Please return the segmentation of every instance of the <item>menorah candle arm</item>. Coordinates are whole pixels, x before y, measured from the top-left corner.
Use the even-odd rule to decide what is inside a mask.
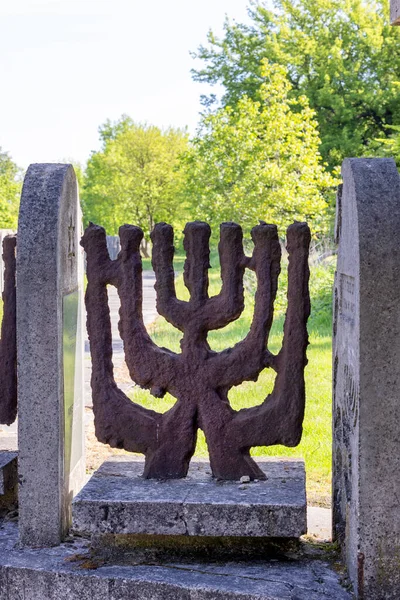
[[[250,265],[256,271],[257,283],[253,319],[249,333],[244,339],[233,347],[222,352],[211,359],[213,365],[212,380],[216,385],[229,386],[237,385],[246,380],[256,380],[260,372],[265,366],[265,353],[273,317],[273,307],[276,294],[278,277],[280,270],[280,263],[281,251],[276,226],[263,223],[252,229],[252,238],[255,245]]]
[[[151,339],[144,325],[142,311],[142,266],[139,247],[143,234],[139,228],[131,225],[125,225],[120,228],[121,252],[119,258],[119,273],[116,284],[121,302],[120,313],[119,329],[124,345],[126,363],[133,381],[146,388],[156,388],[165,392],[177,368],[178,356],[171,351],[158,347]]]
[[[277,374],[273,392],[260,406],[238,412],[234,420],[238,438],[244,446],[282,444],[288,446],[296,446],[301,438],[305,404],[305,393],[304,370],[307,363],[306,352],[308,337],[306,325],[310,310],[310,303],[308,287],[309,274],[308,257],[310,234],[308,226],[304,223],[295,223],[288,228],[287,237],[287,246],[289,254],[288,281],[288,307],[284,327],[284,336],[281,350],[276,358]]]
[[[307,320],[310,314],[309,279],[309,270],[308,259],[311,236],[307,223],[296,222],[287,229],[287,248],[289,256],[288,277],[288,304],[284,326],[284,333],[282,347],[277,357],[277,364],[278,368],[274,391],[278,395],[282,412],[285,416],[284,444],[289,445],[296,445],[301,438],[302,426],[305,404],[305,393],[304,370],[307,363],[307,357],[306,352],[308,344]]]
[[[86,271],[88,282],[101,282],[105,284],[109,283],[115,285],[118,274],[118,270],[119,264],[118,260],[113,261],[110,259],[107,247],[106,233],[103,227],[90,223],[88,227],[85,229],[84,234],[81,240],[81,245],[84,249],[86,253]]]
[[[221,223],[220,230],[219,255],[220,259],[222,284],[221,291],[218,295],[211,298],[207,301],[205,308],[205,326],[207,330],[213,330],[221,328],[238,318],[244,309],[244,296],[243,277],[245,268],[246,258],[243,251],[243,237],[242,228],[233,222]]]
[[[112,357],[112,333],[106,285],[101,283],[92,283],[89,280],[86,292],[87,322],[92,362],[92,372],[91,381],[95,429],[98,440],[113,447],[122,448],[126,450],[145,453],[152,447],[156,446],[156,432],[161,416],[134,403],[118,389],[114,379]]]
[[[151,233],[151,239],[153,244],[152,253],[152,264],[156,277],[156,281],[155,288],[157,296],[157,312],[175,327],[183,331],[185,320],[185,310],[187,306],[186,302],[178,300],[176,296],[175,283],[175,275],[173,265],[174,247],[173,243],[174,239],[173,227],[165,223],[157,223]]]
[[[3,319],[1,329],[0,354],[0,424],[4,424],[9,425],[15,421],[17,414],[17,385],[16,362],[16,283],[15,279],[16,271],[16,260],[15,256],[16,240],[16,236],[5,236],[3,243],[3,260],[5,267],[4,278],[3,305]]]
[[[210,227],[207,223],[196,221],[185,224],[184,233],[184,238],[183,245],[186,252],[186,257],[183,276],[185,285],[190,293],[190,299],[189,304],[192,315],[201,307],[203,306],[208,298],[208,287],[209,283],[208,274],[208,269],[210,268],[209,249],[209,241],[211,233]]]

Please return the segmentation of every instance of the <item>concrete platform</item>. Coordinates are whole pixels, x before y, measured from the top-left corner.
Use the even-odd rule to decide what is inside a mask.
[[[275,459],[259,461],[260,466],[266,474],[268,480],[242,484],[238,482],[222,482],[213,480],[208,463],[200,462],[192,464],[187,478],[179,480],[147,480],[142,478],[143,464],[125,457],[116,457],[105,462],[73,501],[73,530],[82,534],[136,534],[159,535],[268,537],[297,538],[307,532],[305,481],[304,463],[300,460],[280,460]]]
[[[79,538],[70,538],[63,544],[55,548],[23,550],[17,547],[18,532],[16,523],[8,521],[0,523],[0,600],[93,600],[303,600],[350,600],[354,597],[341,586],[339,573],[332,569],[328,561],[310,552],[301,558],[288,556],[282,562],[276,559],[250,562],[213,562],[211,556],[207,562],[155,562],[140,558],[130,566],[103,564],[100,558],[91,554],[88,542]]]

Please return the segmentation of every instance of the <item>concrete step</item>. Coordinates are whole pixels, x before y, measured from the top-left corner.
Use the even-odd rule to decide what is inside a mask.
[[[305,480],[304,462],[300,460],[284,460],[274,459],[259,461],[260,466],[267,476],[267,480],[248,483],[216,481],[212,479],[209,464],[204,462],[192,462],[187,478],[179,480],[148,480],[141,478],[144,464],[124,456],[111,458],[103,464],[73,501],[73,531],[88,535],[112,533],[117,535],[140,534],[168,536],[265,537],[298,538],[307,531]]]
[[[217,562],[210,559],[200,562],[159,562],[132,556],[132,565],[107,564],[90,549],[88,542],[79,537],[71,538],[56,548],[22,549],[18,547],[18,532],[16,523],[9,521],[0,523],[0,600],[18,600],[22,598],[40,600],[133,600],[349,600],[354,597],[341,585],[341,578],[324,557],[319,556],[320,548],[308,547],[301,557],[289,556],[284,560],[268,559],[261,561]]]

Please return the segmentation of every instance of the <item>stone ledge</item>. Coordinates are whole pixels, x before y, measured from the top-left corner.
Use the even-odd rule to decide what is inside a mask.
[[[283,460],[275,459],[259,461],[260,466],[266,474],[268,480],[248,483],[244,485],[239,482],[221,482],[213,480],[207,463],[196,462],[191,465],[188,477],[184,479],[159,481],[142,479],[143,463],[131,460],[127,457],[116,457],[104,463],[74,500],[73,505],[73,530],[82,534],[138,534],[159,535],[268,537],[297,538],[307,531],[304,463],[300,460]]]
[[[10,522],[0,523],[0,600],[16,600],[32,598],[38,600],[123,600],[351,600],[352,596],[341,586],[339,575],[331,569],[325,560],[305,558],[299,560],[240,562],[168,562],[153,564],[138,563],[134,566],[98,565],[90,563],[88,542],[79,538],[71,538],[56,548],[22,549],[17,547],[18,535],[17,524]]]

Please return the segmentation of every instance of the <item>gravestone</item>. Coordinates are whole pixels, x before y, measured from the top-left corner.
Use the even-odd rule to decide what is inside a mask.
[[[390,20],[392,25],[400,25],[400,0],[391,0],[390,5]]]
[[[22,194],[19,219],[17,265],[17,334],[18,354],[20,539],[23,545],[34,546],[57,545],[69,528],[72,496],[82,487],[85,478],[84,445],[82,280],[83,282],[83,258],[79,243],[81,232],[81,220],[76,179],[72,166],[60,164],[36,164],[29,167],[25,179]]]
[[[394,161],[390,159],[346,159],[342,165],[343,191],[338,195],[336,230],[339,246],[334,301],[333,380],[333,534],[342,546],[350,577],[358,598],[367,598],[371,600],[399,598],[400,582],[400,287],[400,181]]]

